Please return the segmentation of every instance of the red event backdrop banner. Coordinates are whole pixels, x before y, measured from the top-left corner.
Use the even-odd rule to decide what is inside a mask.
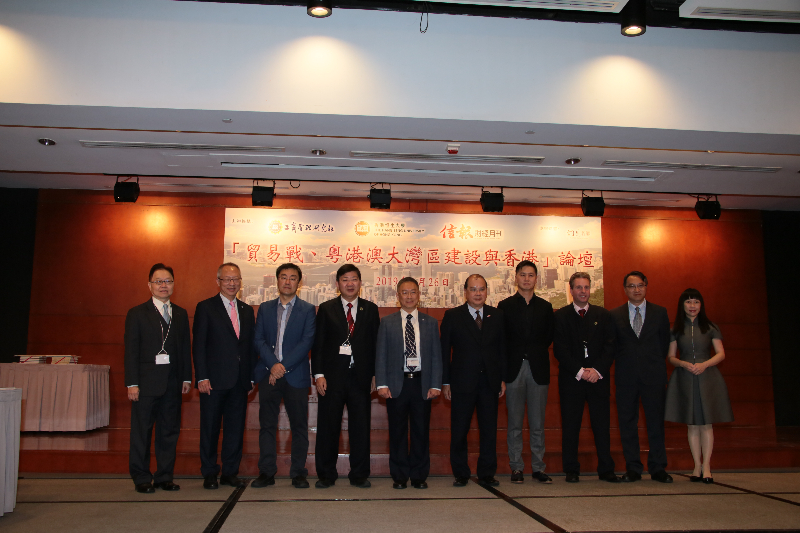
[[[303,283],[298,296],[315,306],[336,296],[335,273],[341,264],[352,263],[360,267],[362,278],[362,297],[382,307],[394,307],[396,282],[407,276],[417,278],[421,289],[421,307],[450,308],[463,303],[463,285],[468,275],[478,273],[486,278],[489,290],[488,303],[494,305],[515,292],[514,277],[516,265],[523,260],[533,261],[538,267],[537,293],[558,308],[569,302],[568,279],[576,271],[587,271],[592,277],[592,303],[603,306],[603,270],[601,225],[600,218],[544,216],[393,212],[239,208],[226,208],[225,215],[224,261],[237,262],[243,271],[242,298],[253,306],[277,297],[275,266],[288,262],[299,264],[303,271]]]

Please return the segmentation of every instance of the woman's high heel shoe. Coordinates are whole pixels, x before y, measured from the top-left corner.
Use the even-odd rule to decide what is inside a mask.
[[[703,477],[701,481],[705,484],[713,484],[714,482],[713,477]]]
[[[701,476],[692,476],[694,475],[689,476],[690,483],[691,482],[698,482],[703,481],[704,478],[702,476],[702,469],[700,475]]]

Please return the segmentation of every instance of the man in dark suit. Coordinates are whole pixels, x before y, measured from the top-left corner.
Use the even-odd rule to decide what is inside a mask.
[[[603,481],[618,482],[610,449],[610,368],[613,362],[615,327],[610,313],[603,308],[589,304],[591,278],[586,272],[576,272],[569,278],[570,292],[573,302],[555,312],[555,329],[554,354],[559,363],[559,391],[562,426],[562,465],[568,482],[578,482],[580,470],[578,458],[578,444],[584,406],[588,402],[591,423],[598,459],[598,476]]]
[[[550,378],[550,359],[548,349],[553,339],[553,309],[550,303],[534,294],[538,271],[534,262],[525,260],[516,265],[516,277],[517,293],[499,303],[497,308],[503,311],[507,354],[506,403],[508,418],[507,441],[512,483],[524,483],[524,463],[522,458],[523,440],[522,434],[525,411],[527,405],[532,468],[532,478],[542,483],[552,483],[551,479],[545,472],[544,454],[545,450],[544,427],[546,407]]]
[[[217,449],[221,425],[223,432],[221,456],[222,466],[219,484],[241,487],[245,484],[237,476],[242,456],[248,394],[253,388],[251,377],[254,360],[253,337],[255,322],[253,308],[236,298],[241,286],[241,271],[235,263],[226,263],[217,268],[217,283],[220,289],[218,294],[197,304],[193,326],[193,352],[196,382],[200,395],[200,447],[201,473],[204,477],[204,489],[218,489],[217,476],[220,472],[220,467],[217,463]]]
[[[318,478],[315,488],[327,488],[333,485],[338,477],[337,465],[343,408],[347,406],[350,453],[349,484],[361,488],[370,488],[370,450],[371,394],[375,389],[375,350],[380,319],[377,305],[358,297],[361,287],[361,273],[354,264],[344,264],[336,272],[337,286],[342,296],[320,304],[317,315],[316,332],[311,359],[318,395],[318,426],[315,453],[315,461]]]
[[[258,358],[253,377],[259,384],[260,422],[259,445],[259,476],[250,486],[258,488],[274,485],[274,477],[277,471],[277,443],[276,439],[280,405],[282,399],[289,419],[292,435],[290,474],[294,488],[308,488],[306,461],[308,452],[308,397],[311,384],[309,354],[315,336],[315,307],[297,297],[297,291],[302,278],[302,272],[299,266],[287,262],[276,269],[279,298],[260,304],[255,337],[255,342]]]
[[[465,304],[445,312],[441,325],[441,339],[443,363],[443,392],[446,399],[451,400],[451,434],[450,461],[455,480],[453,485],[461,487],[466,485],[471,474],[468,462],[467,438],[473,413],[477,410],[477,416],[480,438],[477,476],[482,484],[493,486],[500,485],[494,477],[497,467],[496,445],[497,431],[498,399],[505,393],[506,360],[503,312],[485,304],[487,293],[486,280],[479,274],[472,274],[465,280]]]
[[[137,492],[154,493],[154,487],[169,491],[180,490],[179,486],[172,481],[180,426],[182,394],[187,394],[191,388],[191,353],[189,324],[187,311],[169,301],[174,288],[174,269],[158,262],[150,269],[148,286],[152,296],[148,301],[129,310],[126,317],[124,338],[125,350],[125,380],[128,397],[132,403],[130,439],[129,468]],[[156,429],[155,446],[157,469],[154,475],[150,473],[150,444],[154,424]]]
[[[417,310],[420,297],[418,282],[413,278],[407,277],[400,280],[397,286],[397,297],[402,309],[382,319],[379,327],[376,355],[376,382],[378,394],[386,400],[389,427],[390,447],[389,465],[394,489],[405,489],[410,478],[413,487],[420,489],[427,488],[426,480],[430,470],[429,433],[432,400],[440,395],[442,384],[442,363],[438,324],[434,318]],[[409,453],[409,422],[411,426]]]
[[[611,311],[615,321],[617,342],[615,375],[616,389],[616,400],[623,451],[626,462],[626,472],[622,477],[623,482],[632,482],[641,479],[643,468],[641,460],[638,432],[639,404],[640,397],[644,410],[649,443],[648,470],[652,479],[664,483],[672,483],[672,477],[665,471],[667,463],[664,434],[665,387],[667,382],[666,359],[670,342],[670,327],[667,309],[646,301],[647,279],[643,272],[633,271],[624,277],[624,288],[629,302]]]

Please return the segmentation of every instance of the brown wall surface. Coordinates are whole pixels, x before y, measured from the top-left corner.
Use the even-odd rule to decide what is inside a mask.
[[[28,345],[28,354],[67,354],[81,356],[80,363],[111,365],[111,427],[129,427],[130,410],[124,385],[123,366],[124,319],[129,308],[148,300],[147,274],[151,265],[160,261],[174,267],[176,283],[172,301],[188,310],[191,319],[197,302],[216,294],[215,271],[222,259],[225,207],[250,207],[249,195],[175,194],[142,193],[136,204],[115,204],[111,192],[42,190],[39,195]],[[725,211],[719,221],[699,221],[692,210],[608,206],[602,220],[605,304],[610,309],[626,302],[621,284],[624,274],[636,268],[649,276],[648,300],[665,306],[673,318],[679,294],[689,286],[702,291],[710,318],[721,326],[727,357],[720,367],[729,387],[737,425],[774,425],[774,415],[764,263],[760,213],[747,211]],[[369,210],[366,199],[278,196],[274,208]],[[393,199],[391,211],[481,213],[478,202],[447,202]],[[506,214],[582,216],[578,206],[506,205]],[[185,396],[183,427],[199,428],[199,395],[196,390]],[[560,427],[557,386],[550,387],[546,427]],[[435,401],[431,427],[449,427],[449,405],[442,399]],[[373,427],[386,428],[385,407],[375,398],[373,408]],[[251,395],[247,427],[257,428],[258,399]],[[441,320],[443,309],[424,310]],[[500,426],[505,426],[505,408],[500,408]],[[552,359],[551,374],[556,375],[559,367]],[[616,410],[612,407],[612,425],[616,426]],[[391,308],[382,308],[382,316],[395,311]],[[317,421],[313,404],[311,424]]]

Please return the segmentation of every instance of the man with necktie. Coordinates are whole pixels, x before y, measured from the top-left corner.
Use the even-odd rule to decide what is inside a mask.
[[[196,308],[193,326],[193,352],[196,382],[200,395],[200,458],[204,489],[216,489],[220,484],[238,487],[246,484],[237,477],[243,452],[243,437],[245,426],[248,393],[254,388],[251,376],[254,362],[253,335],[255,320],[253,309],[236,297],[240,289],[242,279],[239,267],[233,263],[225,263],[218,268],[216,279],[220,293],[199,303]],[[221,426],[223,434],[221,454],[222,468],[217,463],[217,450]],[[216,476],[221,473],[218,483]]]
[[[644,468],[641,459],[638,431],[639,405],[640,398],[644,409],[649,444],[648,469],[652,479],[664,483],[672,483],[672,478],[666,471],[667,461],[664,434],[665,389],[667,382],[666,359],[670,342],[670,327],[667,309],[645,300],[648,282],[643,272],[633,271],[624,277],[623,285],[628,301],[621,306],[611,311],[615,321],[617,345],[615,373],[616,399],[623,452],[626,462],[626,472],[622,477],[623,482],[639,481]]]
[[[302,271],[297,264],[287,263],[279,266],[276,270],[279,298],[260,304],[256,326],[255,343],[258,359],[254,372],[254,379],[259,385],[260,422],[259,445],[259,476],[250,485],[257,489],[275,484],[274,477],[277,471],[277,430],[281,399],[288,416],[292,435],[290,477],[295,488],[308,488],[306,461],[308,452],[308,397],[311,384],[309,354],[315,335],[315,306],[298,298],[297,292],[302,279]]]
[[[386,400],[389,427],[390,449],[389,461],[390,473],[394,481],[393,489],[405,489],[409,478],[413,487],[419,489],[427,488],[426,480],[430,471],[429,432],[432,400],[440,395],[441,387],[442,363],[438,324],[434,318],[417,310],[420,297],[418,281],[406,276],[397,284],[397,297],[402,310],[382,318],[379,328],[376,355],[376,382],[378,394]],[[409,423],[410,427],[410,451],[409,446]]]
[[[155,488],[170,491],[180,490],[179,485],[173,483],[173,476],[177,444],[180,428],[182,395],[190,392],[192,379],[190,333],[187,311],[169,301],[174,289],[174,269],[158,262],[150,269],[148,285],[152,297],[144,303],[129,310],[125,322],[124,345],[125,382],[131,406],[129,468],[137,493],[153,493]],[[155,474],[150,473],[150,445],[154,425],[155,429],[155,451],[157,466]]]
[[[610,448],[610,368],[613,362],[615,327],[610,313],[602,307],[589,304],[591,279],[587,272],[575,272],[568,281],[573,302],[555,312],[554,356],[559,361],[559,391],[562,425],[562,465],[568,483],[579,482],[580,466],[578,459],[579,436],[585,404],[589,405],[590,420],[598,459],[597,473],[600,479],[609,482],[619,482]]]
[[[344,264],[336,272],[337,286],[341,295],[319,305],[311,362],[318,395],[318,426],[315,450],[315,461],[318,478],[314,487],[324,489],[333,486],[338,476],[337,465],[343,408],[347,406],[350,453],[350,471],[348,475],[351,485],[361,488],[370,488],[370,450],[371,394],[375,389],[375,350],[380,319],[378,307],[373,303],[359,297],[361,286],[361,272],[354,264]]]

